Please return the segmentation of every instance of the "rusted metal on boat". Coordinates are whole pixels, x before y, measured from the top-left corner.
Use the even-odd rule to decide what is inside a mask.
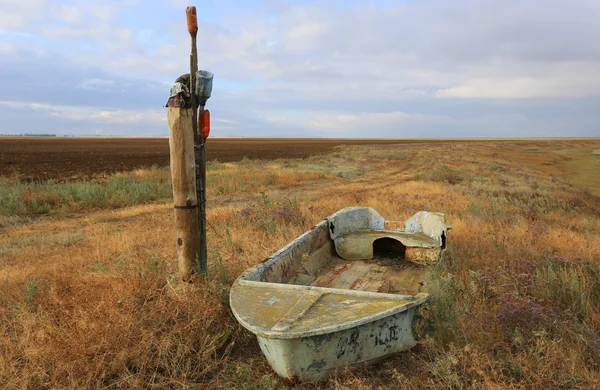
[[[437,260],[444,249],[447,232],[450,228],[443,214],[419,212],[403,224],[387,221],[372,208],[355,207],[343,209],[327,218],[261,263],[243,273],[233,284],[230,295],[231,308],[238,321],[257,336],[259,344],[269,363],[276,373],[287,379],[312,382],[326,377],[348,365],[376,361],[386,356],[412,348],[416,343],[412,331],[413,318],[419,306],[429,299],[426,287],[427,268],[422,265]],[[416,262],[407,261],[414,258]]]

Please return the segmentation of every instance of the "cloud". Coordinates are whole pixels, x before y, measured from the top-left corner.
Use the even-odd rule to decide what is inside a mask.
[[[57,117],[74,121],[92,121],[105,124],[128,124],[133,123],[140,124],[157,123],[166,122],[166,117],[164,113],[164,109],[144,110],[113,109],[115,108],[100,109],[96,107],[74,106],[54,105],[39,103],[12,101],[0,101],[0,106],[22,110],[32,110],[44,113],[52,117]]]
[[[31,23],[35,20],[39,20],[40,16],[39,10],[45,9],[48,5],[47,0],[28,0],[16,1],[4,0],[0,2],[1,11],[0,14],[0,25],[2,28],[9,29],[19,28],[27,25]]]
[[[436,91],[436,97],[517,99],[530,98],[575,98],[596,97],[600,96],[600,63],[588,61],[565,61],[554,63],[540,63],[529,61],[516,62],[510,59],[503,61],[496,60],[487,64],[486,71],[475,69],[469,73],[475,76],[458,85]],[[477,77],[478,73],[484,77]]]
[[[91,90],[109,90],[115,87],[115,80],[108,80],[102,79],[93,78],[81,80],[77,86],[84,89]]]
[[[199,66],[216,74],[213,96],[209,102],[217,130],[226,134],[347,135],[366,134],[362,125],[369,127],[369,136],[402,135],[501,135],[518,128],[524,136],[546,132],[600,134],[600,117],[592,108],[600,94],[599,2],[592,0],[582,0],[565,5],[563,1],[472,0],[412,2],[341,1],[329,0],[286,3],[269,1],[237,2],[205,2],[199,11]],[[182,4],[105,1],[100,4],[77,1],[67,3],[28,0],[2,3],[0,38],[0,100],[48,105],[37,112],[55,121],[59,111],[63,119],[105,124],[142,124],[164,132],[159,113],[170,83],[187,69],[190,48]],[[108,113],[109,118],[91,113]],[[135,115],[137,111],[150,115]]]
[[[457,121],[449,117],[432,115],[410,114],[400,111],[394,111],[390,112],[379,113],[365,112],[354,113],[332,112],[322,113],[303,122],[302,125],[306,127],[324,131],[342,133],[349,132],[366,137],[371,133],[372,129],[391,129],[416,125],[425,125],[423,124],[438,125],[449,124]]]
[[[60,19],[68,23],[77,23],[81,21],[82,15],[80,11],[77,7],[73,6],[59,6],[57,12]]]

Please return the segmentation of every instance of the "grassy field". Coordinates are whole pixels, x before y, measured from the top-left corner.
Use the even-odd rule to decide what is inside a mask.
[[[564,158],[562,164],[562,176],[566,178],[567,182],[572,185],[587,189],[595,195],[600,197],[600,181],[597,176],[600,176],[600,150],[593,147],[584,147],[557,151],[557,153]]]
[[[3,388],[145,388],[276,389],[287,387],[304,389],[487,388],[594,388],[600,381],[600,173],[600,156],[591,152],[600,149],[600,140],[513,140],[504,142],[430,143],[343,146],[328,154],[297,159],[212,163],[208,169],[209,278],[187,286],[177,282],[172,210],[168,171],[161,168],[119,173],[97,182],[28,183],[6,176],[0,183],[0,382]],[[348,371],[321,384],[288,385],[271,372],[253,336],[238,325],[228,307],[228,287],[243,270],[263,259],[342,206],[369,205],[391,220],[402,220],[421,210],[446,212],[453,226],[445,259],[431,272],[431,301],[422,311],[417,326],[419,346],[377,364]]]

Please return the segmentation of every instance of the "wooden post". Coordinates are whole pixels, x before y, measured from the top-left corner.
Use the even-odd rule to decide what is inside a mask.
[[[194,146],[195,168],[197,203],[203,203],[199,200],[203,189],[202,171],[204,170],[205,160],[203,149],[203,143],[199,134],[197,117],[198,105],[198,101],[196,95],[196,80],[198,69],[197,46],[197,33],[198,29],[196,7],[189,5],[186,9],[186,15],[188,31],[191,37],[190,72],[190,89],[193,113],[193,125],[192,123]],[[200,230],[199,241],[200,250],[198,260],[194,267],[194,271],[199,274],[206,274],[207,268],[206,226],[206,220],[205,209],[198,213],[198,219],[197,224]]]
[[[180,277],[186,282],[190,279],[200,254],[199,246],[200,240],[198,226],[198,215],[195,168],[193,135],[191,131],[193,118],[193,108],[168,107],[169,142],[170,152],[170,166],[172,178],[174,201],[175,224],[177,239],[177,248]]]

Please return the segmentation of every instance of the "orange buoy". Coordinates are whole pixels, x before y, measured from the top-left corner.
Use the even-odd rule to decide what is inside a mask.
[[[203,110],[200,114],[198,118],[198,127],[200,131],[200,135],[203,140],[205,140],[208,138],[210,131],[210,114],[209,110]]]
[[[196,7],[194,6],[190,6],[186,7],[186,16],[188,31],[191,35],[195,37],[197,33],[198,29],[198,24],[197,20]]]

